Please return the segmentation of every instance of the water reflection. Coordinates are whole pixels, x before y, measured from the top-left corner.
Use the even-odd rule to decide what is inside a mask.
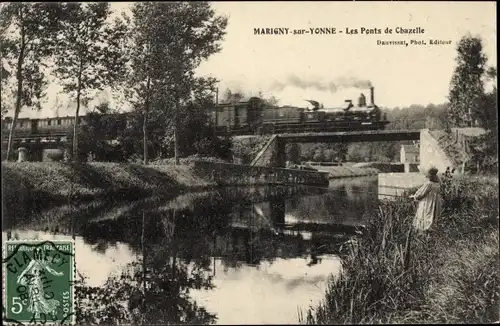
[[[374,202],[368,193],[355,195],[364,185],[332,184],[329,190],[309,188],[235,188],[212,192],[187,194],[167,201],[160,198],[150,198],[130,203],[93,202],[56,207],[27,216],[6,218],[7,236],[29,239],[33,238],[74,237],[76,242],[76,255],[77,271],[82,280],[77,291],[80,301],[78,320],[83,323],[195,323],[199,324],[222,323],[297,323],[297,307],[304,308],[321,299],[330,274],[338,271],[340,266],[338,255],[343,250],[345,241],[357,231],[354,225],[360,224],[364,215]],[[364,188],[370,190],[371,184],[367,183]]]

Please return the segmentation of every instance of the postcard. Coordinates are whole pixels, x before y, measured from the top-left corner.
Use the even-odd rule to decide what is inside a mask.
[[[499,323],[498,152],[496,2],[433,1],[158,2],[100,2],[2,3],[0,7],[2,147],[2,237],[4,324],[137,324],[146,325],[195,324],[302,324]]]

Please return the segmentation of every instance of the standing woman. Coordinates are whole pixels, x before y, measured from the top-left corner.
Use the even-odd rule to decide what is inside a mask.
[[[426,176],[429,180],[417,190],[415,194],[409,197],[419,202],[415,218],[413,224],[415,229],[423,231],[428,230],[431,226],[434,220],[438,219],[441,213],[441,208],[440,183],[437,174],[439,170],[432,166],[427,172]]]

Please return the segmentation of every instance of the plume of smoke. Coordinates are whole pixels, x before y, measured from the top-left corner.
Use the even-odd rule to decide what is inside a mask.
[[[343,88],[355,88],[364,89],[372,87],[372,83],[368,80],[362,80],[352,77],[342,77],[334,81],[328,81],[324,82],[318,79],[304,78],[299,77],[295,75],[290,75],[285,82],[277,81],[271,85],[271,89],[275,91],[280,91],[289,86],[298,87],[296,88],[304,89],[311,88],[320,91],[329,91],[330,93],[334,93]]]

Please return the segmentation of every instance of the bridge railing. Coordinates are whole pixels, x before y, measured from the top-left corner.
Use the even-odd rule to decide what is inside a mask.
[[[218,163],[198,161],[194,163],[194,170],[199,176],[215,182],[219,185],[228,186],[235,185],[282,184],[292,184],[315,185],[323,186],[328,185],[328,173],[324,172],[278,168],[259,166],[242,165],[226,163]]]

